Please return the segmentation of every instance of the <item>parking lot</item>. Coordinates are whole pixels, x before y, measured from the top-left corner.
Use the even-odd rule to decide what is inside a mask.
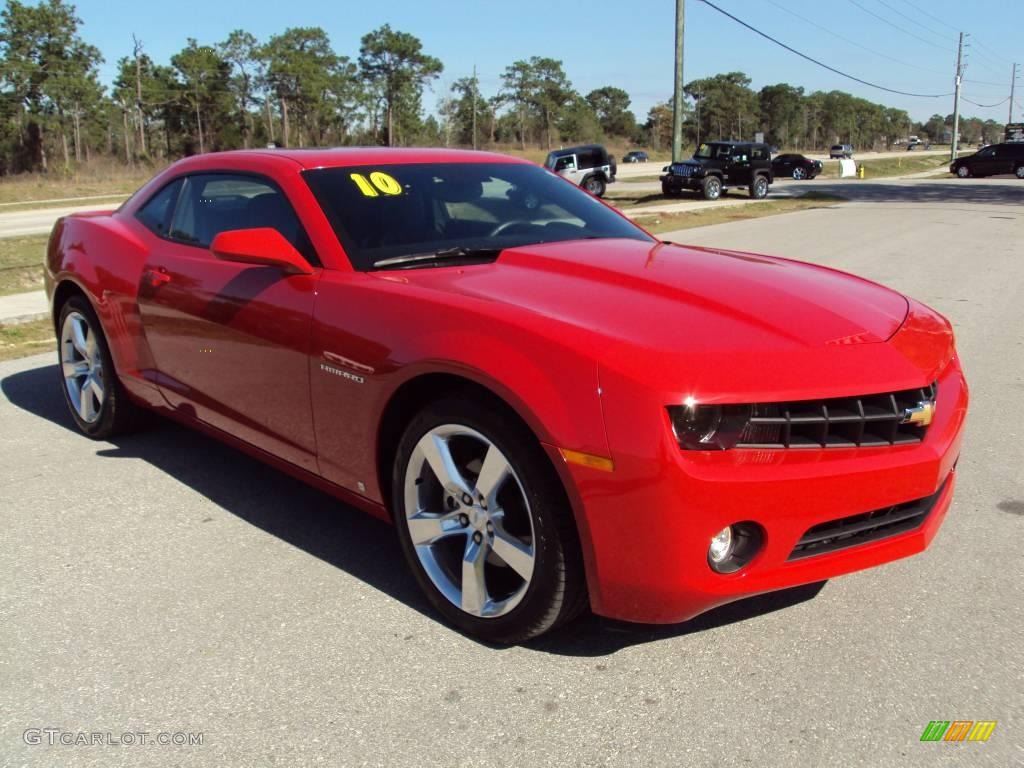
[[[236,765],[513,766],[684,765],[1005,766],[1024,764],[1024,562],[1019,547],[1024,524],[1024,184],[1014,179],[882,181],[843,186],[849,204],[662,235],[679,242],[757,251],[820,263],[883,282],[935,307],[953,321],[973,397],[953,508],[931,549],[919,556],[830,582],[729,605],[681,626],[631,626],[590,617],[523,647],[493,648],[459,635],[437,621],[407,571],[391,528],[207,438],[167,423],[115,442],[91,442],[74,431],[57,387],[58,373],[50,354],[0,364],[0,616],[0,765]],[[56,746],[25,744],[29,727],[88,732],[200,732],[202,745]],[[998,724],[987,743],[921,743],[920,736],[930,720],[996,720]]]

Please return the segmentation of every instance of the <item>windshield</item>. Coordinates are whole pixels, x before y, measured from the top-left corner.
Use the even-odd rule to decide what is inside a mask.
[[[449,250],[503,249],[540,243],[599,238],[626,238],[653,242],[649,236],[579,188],[534,165],[514,163],[435,163],[316,169],[303,174],[356,269],[369,271],[375,263],[401,256]]]

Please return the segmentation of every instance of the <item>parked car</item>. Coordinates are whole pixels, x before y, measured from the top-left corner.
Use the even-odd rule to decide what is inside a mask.
[[[973,177],[980,177],[1013,173],[1018,178],[1024,179],[1024,142],[1013,142],[990,145],[972,154],[957,158],[950,166],[949,171],[961,178]]]
[[[781,154],[772,159],[771,164],[772,172],[775,177],[783,177],[790,176],[794,179],[812,179],[821,173],[823,166],[821,161],[810,159],[800,154]]]
[[[664,167],[661,179],[663,196],[678,196],[684,190],[700,191],[705,199],[715,200],[732,187],[746,187],[753,198],[765,198],[773,179],[769,150],[766,144],[742,142],[721,141],[701,144],[691,159]]]
[[[853,146],[849,144],[837,144],[830,147],[829,159],[846,158],[850,158],[853,156],[854,150]]]
[[[572,181],[596,197],[603,197],[609,184],[615,182],[617,169],[615,160],[602,145],[586,145],[555,150],[549,153],[544,164],[546,168]]]
[[[626,153],[623,157],[623,163],[646,163],[649,159],[648,153],[644,151],[635,150]]]
[[[950,325],[940,314],[892,290],[847,274],[787,259],[662,243],[610,208],[531,162],[496,154],[439,150],[355,148],[226,152],[197,155],[170,165],[116,210],[67,215],[57,221],[46,249],[44,277],[57,335],[56,387],[78,431],[104,442],[141,425],[140,411],[157,410],[395,525],[402,555],[430,604],[460,630],[493,642],[519,642],[566,622],[588,607],[601,615],[640,622],[678,622],[743,596],[819,581],[921,552],[936,535],[951,501],[968,396]],[[905,599],[884,585],[888,572],[878,574],[877,600],[895,602]],[[120,464],[110,472],[110,487],[136,482]],[[156,441],[133,441],[130,453],[144,458]]]

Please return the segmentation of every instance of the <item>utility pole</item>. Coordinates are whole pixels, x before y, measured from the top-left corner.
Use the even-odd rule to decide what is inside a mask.
[[[685,0],[676,0],[676,27],[675,50],[673,125],[672,156],[673,162],[682,162],[683,92],[684,35],[685,21]]]
[[[964,33],[960,32],[959,37],[957,64],[955,79],[954,106],[954,117],[952,137],[951,157],[951,161],[955,161],[957,157],[959,132],[959,111],[960,95],[963,69],[962,64],[963,42]]]
[[[473,76],[472,85],[473,89],[472,100],[472,147],[475,151],[477,148],[477,80],[476,66],[474,63],[473,70]]]
[[[1008,123],[1012,123],[1013,121],[1014,93],[1015,95],[1015,83],[1017,75],[1017,63],[1014,63],[1012,71],[1011,80],[1010,100],[1008,118]]]

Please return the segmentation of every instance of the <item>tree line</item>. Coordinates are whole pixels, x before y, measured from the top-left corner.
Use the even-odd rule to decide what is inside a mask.
[[[111,87],[100,83],[101,52],[83,39],[74,6],[60,0],[43,0],[35,5],[8,0],[0,16],[0,175],[30,171],[68,170],[99,155],[119,158],[126,163],[164,161],[194,153],[255,146],[410,145],[481,147],[552,147],[560,144],[607,141],[659,149],[671,146],[672,114],[670,102],[653,106],[642,123],[635,118],[627,91],[610,85],[582,94],[574,88],[560,60],[536,56],[506,65],[495,94],[483,94],[477,74],[459,77],[441,91],[433,111],[424,109],[424,91],[435,88],[445,66],[425,51],[418,37],[385,25],[362,36],[359,50],[349,57],[335,51],[325,30],[317,27],[293,27],[262,41],[244,30],[233,30],[224,41],[204,45],[192,38],[163,65],[148,56],[143,41],[133,38],[130,52],[118,59]],[[776,145],[809,150],[842,141],[863,148],[886,146],[914,132],[938,141],[951,120],[937,115],[924,124],[912,122],[907,113],[839,91],[805,93],[803,88],[781,83],[754,91],[746,74],[733,72],[688,82],[684,138],[689,143],[722,138],[753,138],[756,131]],[[969,118],[960,123],[966,141],[998,140],[1003,126]]]

